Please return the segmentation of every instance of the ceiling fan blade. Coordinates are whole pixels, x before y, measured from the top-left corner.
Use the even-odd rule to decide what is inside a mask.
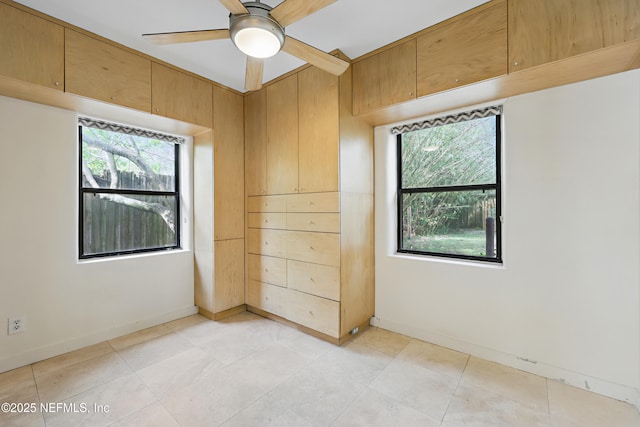
[[[184,43],[201,41],[212,40],[225,39],[230,37],[228,29],[215,29],[213,30],[203,30],[193,31],[175,32],[163,33],[143,34],[142,37],[147,40],[155,44],[162,45],[167,44]]]
[[[264,60],[259,58],[255,58],[247,55],[247,62],[245,82],[245,89],[249,91],[257,90],[262,87],[263,74],[264,66]]]
[[[333,3],[338,0],[286,0],[277,6],[270,12],[271,16],[275,19],[284,27],[285,27],[321,9]]]
[[[248,14],[249,12],[240,0],[219,0],[220,3],[231,12],[231,14],[237,15],[240,14]]]
[[[286,36],[282,50],[303,60],[319,68],[337,76],[341,75],[349,67],[350,63],[331,55],[291,37]]]

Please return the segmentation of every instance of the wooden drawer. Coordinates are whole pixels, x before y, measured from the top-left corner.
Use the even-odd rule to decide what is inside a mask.
[[[327,299],[288,289],[287,292],[287,318],[292,321],[299,324],[336,338],[339,338],[339,325],[340,303]]]
[[[323,233],[288,231],[286,243],[286,258],[296,260],[339,267],[340,263],[340,234]]]
[[[329,192],[325,193],[314,193],[294,194],[286,196],[286,212],[340,212],[339,193],[335,192]]]
[[[252,254],[248,255],[248,275],[249,279],[284,287],[287,287],[287,261],[282,258],[269,257]]]
[[[248,283],[247,304],[249,305],[282,317],[286,317],[286,312],[285,308],[287,303],[287,290],[288,289],[259,282],[250,279]]]
[[[286,204],[284,195],[276,195],[274,196],[252,196],[248,197],[247,204],[247,212],[286,212]]]
[[[278,257],[282,258],[286,258],[287,236],[287,231],[262,229],[247,229],[247,241],[248,253],[265,255]]]
[[[292,289],[337,301],[340,301],[340,270],[338,267],[315,264],[291,260],[287,260],[287,283],[289,288]]]
[[[248,214],[248,227],[253,228],[281,229],[286,229],[286,213],[264,212],[253,212]]]
[[[286,228],[290,230],[309,231],[339,233],[340,231],[340,213],[317,213],[286,213]]]

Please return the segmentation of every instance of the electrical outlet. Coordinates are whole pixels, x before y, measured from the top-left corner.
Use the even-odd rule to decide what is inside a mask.
[[[10,335],[24,332],[26,328],[26,324],[25,317],[14,317],[8,319],[8,334]]]

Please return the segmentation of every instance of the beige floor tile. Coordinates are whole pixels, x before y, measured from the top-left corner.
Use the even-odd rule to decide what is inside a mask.
[[[462,385],[480,387],[498,394],[509,399],[518,401],[525,404],[530,405],[537,411],[543,411],[548,412],[548,403],[546,379],[542,377],[492,362],[473,357],[471,357],[463,374],[461,382]]]
[[[28,427],[35,426],[40,427],[45,425],[44,419],[40,407],[38,395],[35,383],[32,377],[31,382],[24,380],[25,370],[32,376],[30,367],[25,367],[18,370],[10,371],[11,375],[7,376],[0,375],[0,386],[4,390],[0,394],[0,403],[11,405],[7,408],[3,407],[0,411],[0,426],[7,427]],[[11,389],[4,383],[10,376],[12,379],[11,384],[15,385],[15,388]]]
[[[56,370],[37,379],[36,381],[40,398],[42,402],[60,402],[80,393],[109,382],[115,379],[131,373],[131,370],[117,354],[112,352],[60,369]]]
[[[547,411],[536,411],[533,407],[478,387],[470,386],[461,386],[457,391],[446,414],[442,427],[515,427],[549,427],[549,415]]]
[[[549,402],[552,427],[593,427],[609,426],[621,427],[640,427],[640,413],[633,405],[603,396],[554,381],[548,380],[549,392]]]
[[[177,333],[189,341],[192,345],[202,345],[215,338],[219,333],[224,333],[230,329],[224,324],[207,319],[205,322],[199,322],[176,330]]]
[[[224,364],[228,365],[233,363],[254,353],[270,343],[272,341],[251,331],[246,331],[226,330],[218,334],[211,340],[206,343],[199,346],[199,347]]]
[[[438,427],[440,422],[429,417],[423,413],[407,406],[387,396],[372,390],[368,390],[359,397],[359,398],[346,408],[343,414],[331,425],[338,427],[342,426],[351,427],[361,426],[366,427],[387,427],[391,426],[414,427]]]
[[[411,338],[403,335],[375,327],[371,327],[353,341],[361,345],[363,345],[394,357],[404,349],[410,342]]]
[[[37,379],[42,376],[50,373],[56,370],[61,369],[82,362],[86,361],[95,357],[110,353],[113,353],[113,349],[107,341],[70,352],[33,364],[33,370],[35,378]]]
[[[149,328],[134,333],[128,334],[108,341],[115,350],[121,350],[134,345],[145,342],[150,340],[170,333],[172,330],[165,325],[160,325]]]
[[[278,340],[278,343],[303,355],[312,359],[315,359],[327,353],[336,349],[336,345],[330,343],[300,331],[295,330],[286,336]]]
[[[408,363],[414,366],[425,368],[437,372],[454,377],[459,379],[463,372],[469,359],[469,355],[419,340],[414,339],[398,354],[397,359]]]
[[[163,324],[174,331],[178,331],[185,328],[202,323],[211,321],[207,318],[198,314],[193,314],[195,315],[188,316],[171,321]]]
[[[371,388],[392,398],[437,420],[442,419],[452,398],[458,384],[458,379],[413,365],[397,359],[392,361],[370,385]]]
[[[34,386],[35,382],[32,367],[33,366],[29,365],[23,367],[11,370],[0,374],[0,402],[4,402],[6,396],[24,387]]]
[[[315,427],[318,426],[310,423],[289,409],[281,410],[274,406],[271,402],[264,399],[260,399],[247,408],[238,413],[222,425],[225,427],[245,427],[249,426],[254,427]]]
[[[137,371],[137,375],[154,394],[157,398],[162,398],[175,391],[215,372],[224,365],[207,353],[199,348],[195,348],[186,351]]]
[[[63,403],[75,407],[77,412],[63,410],[58,412],[45,414],[45,419],[48,427],[65,427],[86,426],[97,427],[110,425],[153,404],[156,400],[154,396],[135,374],[129,374],[80,394],[64,401]],[[82,410],[84,404],[86,411]]]
[[[156,404],[147,407],[123,419],[116,423],[111,425],[111,427],[180,427],[180,426],[167,410],[160,404]]]
[[[118,351],[118,353],[133,370],[138,370],[173,356],[189,349],[194,348],[192,344],[180,335],[172,331],[171,333],[163,335]]]

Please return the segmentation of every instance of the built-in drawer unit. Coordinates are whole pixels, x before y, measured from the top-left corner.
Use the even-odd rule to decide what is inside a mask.
[[[247,249],[249,254],[257,254],[285,258],[287,253],[287,231],[281,230],[257,229],[247,229]]]
[[[275,212],[249,212],[247,219],[249,228],[257,228],[280,229],[286,229],[287,218],[285,213]]]
[[[289,288],[310,294],[337,301],[340,299],[340,271],[339,267],[330,266],[315,264],[292,260],[287,260],[287,283]]]
[[[272,196],[258,196],[248,197],[247,202],[247,212],[286,212],[286,203],[284,195],[274,195]]]
[[[288,230],[309,231],[319,232],[340,233],[340,217],[339,213],[323,213],[312,212],[308,213],[286,213],[286,227]]]
[[[248,254],[248,277],[253,280],[283,287],[287,287],[287,259],[252,254]]]
[[[310,328],[335,338],[339,338],[339,325],[340,303],[327,299],[288,289],[287,292],[287,303],[286,310],[288,319],[299,324]]]
[[[287,316],[286,307],[287,309],[287,296],[288,290],[285,288],[264,283],[259,282],[252,280],[248,281],[247,303],[252,306],[273,314],[283,317]]]
[[[340,212],[339,192],[328,192],[326,193],[314,193],[292,194],[286,196],[286,212]]]
[[[326,233],[287,231],[286,250],[287,258],[289,259],[333,266],[340,266],[340,234]]]

